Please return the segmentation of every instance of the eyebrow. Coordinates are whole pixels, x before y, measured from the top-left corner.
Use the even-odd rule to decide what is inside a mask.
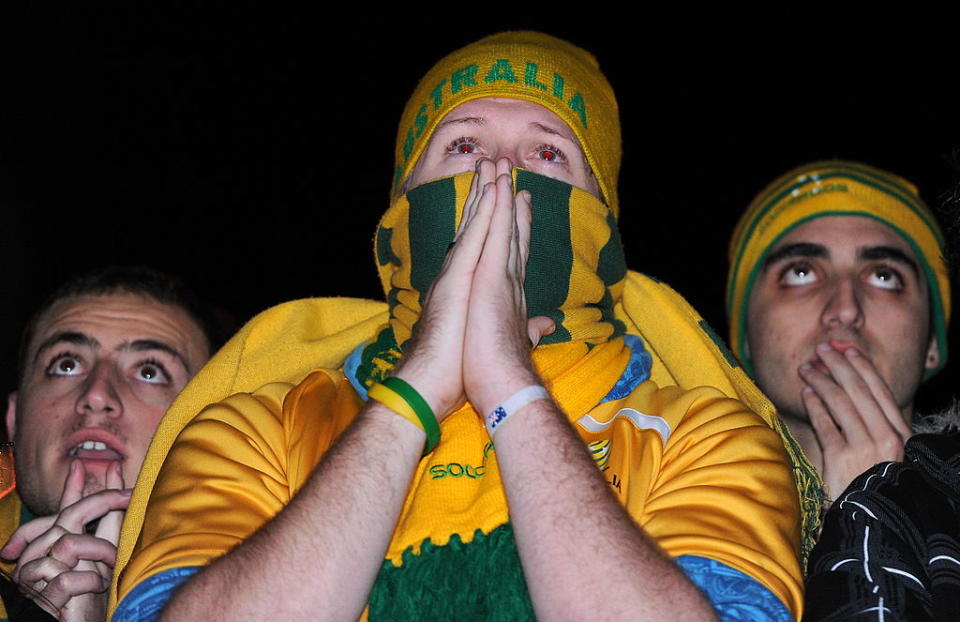
[[[192,372],[191,367],[185,357],[178,351],[167,344],[155,340],[145,339],[141,339],[130,342],[124,342],[119,349],[123,350],[139,352],[159,350],[165,352],[180,361],[181,365],[189,372]]]
[[[438,131],[452,125],[470,124],[477,125],[484,125],[486,121],[481,117],[464,117],[445,120],[438,125],[436,131]]]
[[[34,365],[38,361],[42,353],[60,343],[68,343],[96,350],[101,347],[100,341],[86,334],[74,331],[62,331],[53,334],[42,342],[39,346],[34,357]],[[177,359],[188,373],[192,371],[191,367],[185,357],[178,351],[169,345],[162,342],[150,339],[138,339],[138,340],[122,342],[116,350],[123,351],[144,352],[149,351],[162,351]]]
[[[34,357],[34,363],[36,363],[42,353],[47,350],[60,343],[69,343],[75,345],[84,346],[93,349],[98,348],[100,344],[97,340],[82,333],[71,331],[61,331],[52,335],[39,344]]]
[[[863,260],[871,261],[882,260],[887,260],[895,262],[908,267],[912,270],[915,276],[919,278],[919,268],[916,262],[904,252],[898,248],[889,246],[872,246],[858,249],[858,257]]]
[[[568,135],[558,130],[551,127],[535,121],[530,123],[530,126],[540,130],[545,133],[561,137],[569,141],[574,141],[575,139]]]
[[[763,270],[776,263],[785,259],[797,257],[813,257],[829,259],[830,255],[829,250],[822,245],[806,242],[786,245],[772,252],[764,261]],[[919,268],[916,262],[900,249],[895,247],[882,245],[861,247],[857,251],[857,258],[862,261],[870,261],[885,260],[892,261],[910,268],[919,279]]]
[[[782,260],[797,257],[806,257],[829,258],[830,254],[826,247],[822,245],[806,242],[800,242],[786,245],[777,249],[768,255],[763,265],[763,270],[765,270],[770,266]]]
[[[438,125],[436,131],[439,131],[447,127],[455,125],[463,125],[467,124],[481,126],[486,124],[486,119],[482,117],[464,117],[445,120]],[[554,128],[539,122],[534,121],[529,123],[529,126],[545,133],[563,138],[569,141],[574,141],[575,139],[568,135]]]

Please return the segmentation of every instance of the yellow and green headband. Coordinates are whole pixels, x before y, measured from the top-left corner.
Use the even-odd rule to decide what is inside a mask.
[[[447,113],[465,102],[486,97],[500,97],[524,100],[539,104],[558,115],[573,131],[581,144],[587,161],[596,177],[604,199],[615,215],[619,213],[617,185],[621,155],[621,137],[618,108],[612,88],[603,75],[595,58],[584,50],[568,42],[542,33],[527,31],[510,31],[489,36],[454,52],[439,61],[420,82],[406,106],[400,122],[395,152],[394,196],[401,193],[404,180],[410,175],[434,130]]]
[[[895,175],[860,163],[841,161],[824,161],[801,166],[786,173],[757,195],[738,223],[729,247],[729,270],[726,299],[730,330],[730,345],[748,372],[753,376],[753,370],[746,352],[746,327],[748,304],[753,286],[767,256],[783,236],[805,222],[824,216],[851,215],[873,218],[892,228],[909,244],[918,259],[928,283],[930,294],[933,326],[940,355],[940,367],[928,372],[928,376],[942,368],[947,359],[947,329],[950,313],[950,288],[948,272],[943,258],[944,238],[933,214],[920,198],[917,189],[909,182]]]

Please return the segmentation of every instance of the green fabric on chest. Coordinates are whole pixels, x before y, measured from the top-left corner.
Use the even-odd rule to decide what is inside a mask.
[[[420,556],[408,551],[403,554],[403,566],[397,567],[387,560],[382,567],[369,598],[369,617],[370,621],[419,621],[440,620],[510,622],[536,619],[528,593],[511,526],[508,522],[485,535],[477,531],[472,542],[466,544],[455,534],[446,546],[436,546],[428,541],[422,545]]]

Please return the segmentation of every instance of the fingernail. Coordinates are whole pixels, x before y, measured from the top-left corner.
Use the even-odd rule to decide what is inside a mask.
[[[119,491],[124,495],[129,497],[132,493],[133,489],[131,488],[126,488]]]
[[[851,347],[846,350],[845,354],[849,357],[855,357],[860,356],[860,352],[855,348]]]
[[[807,372],[811,370],[812,369],[812,365],[808,363],[804,363],[798,369],[802,372]]]
[[[829,343],[821,343],[816,346],[816,350],[822,352],[826,352],[832,350],[832,348]]]
[[[803,393],[807,394],[811,394],[815,391],[809,386],[805,386],[802,390]]]

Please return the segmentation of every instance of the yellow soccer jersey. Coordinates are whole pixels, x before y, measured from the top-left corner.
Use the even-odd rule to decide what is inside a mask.
[[[779,436],[759,417],[713,388],[662,388],[646,380],[625,397],[600,404],[587,413],[574,414],[570,417],[614,493],[630,514],[671,557],[690,556],[718,561],[760,582],[797,617],[802,599],[798,550],[798,505],[791,473]],[[172,569],[202,567],[243,541],[288,504],[337,436],[349,425],[363,403],[343,376],[317,370],[298,385],[273,383],[252,394],[238,394],[206,409],[183,430],[159,474],[141,536],[120,581],[120,601],[143,580]],[[405,550],[416,554],[426,540],[443,547],[454,534],[465,544],[509,521],[494,448],[480,418],[468,406],[442,421],[442,443],[419,463],[386,557],[398,566]]]

